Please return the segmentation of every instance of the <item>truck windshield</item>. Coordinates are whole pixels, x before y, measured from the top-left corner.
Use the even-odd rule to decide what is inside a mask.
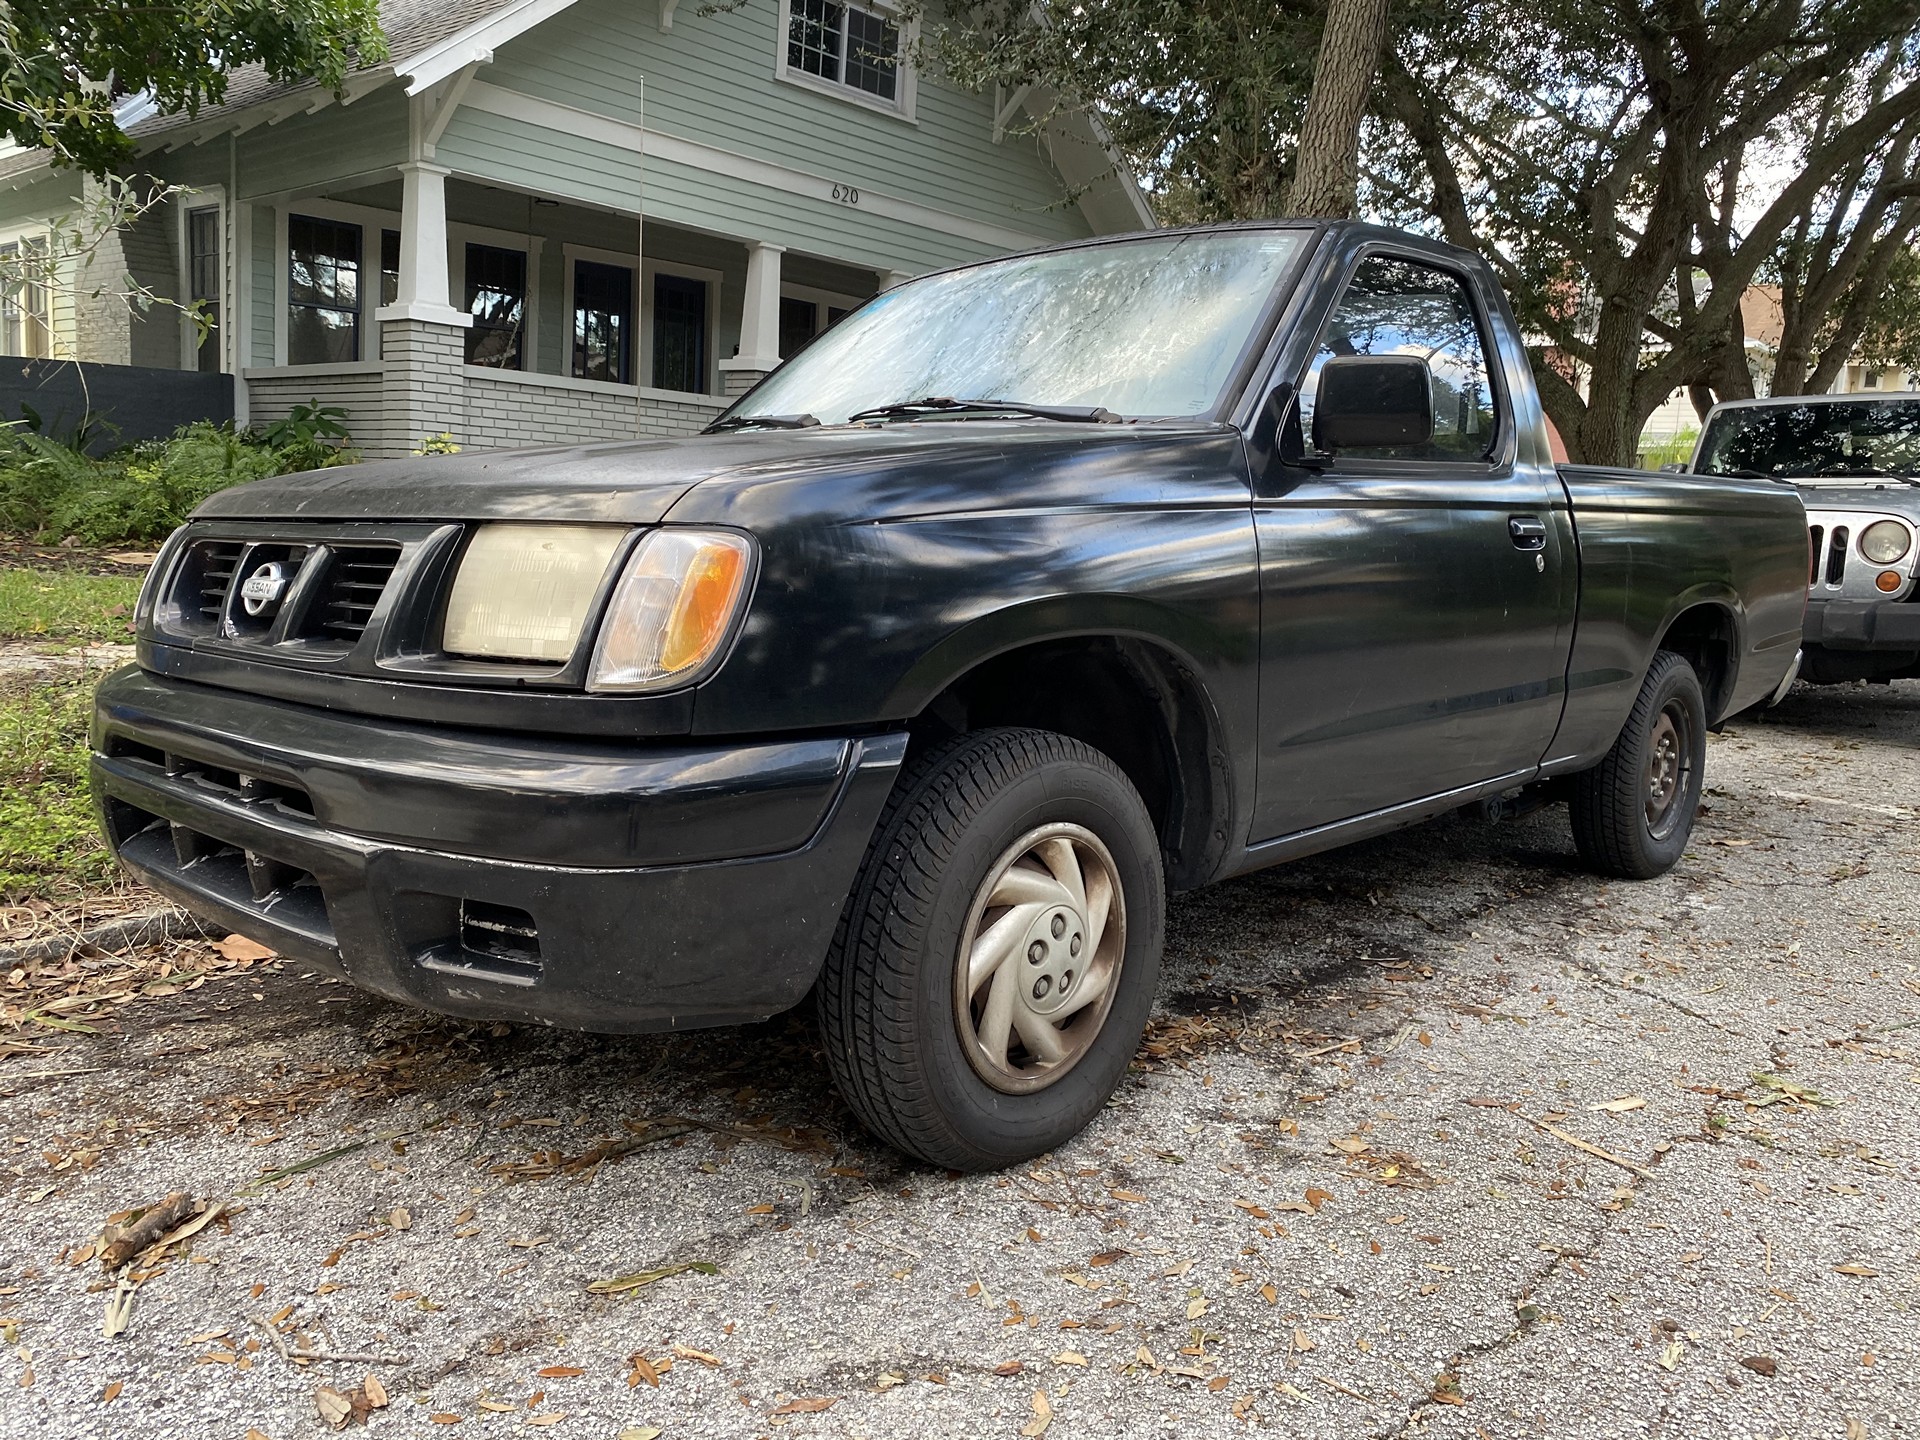
[[[912,280],[874,299],[821,335],[717,423],[739,427],[753,416],[812,417],[823,424],[842,424],[859,412],[936,397],[1106,411],[1129,418],[1201,415],[1212,412],[1305,231],[1248,230],[1145,238],[1012,258]],[[990,407],[907,407],[897,420],[958,420],[992,414]]]
[[[1712,418],[1703,436],[1695,471],[1711,475],[1757,474],[1785,480],[1920,476],[1920,394],[1878,398],[1814,399],[1798,404],[1788,402],[1727,408]]]

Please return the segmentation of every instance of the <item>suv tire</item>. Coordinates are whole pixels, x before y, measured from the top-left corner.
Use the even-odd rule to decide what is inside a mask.
[[[1586,863],[1601,874],[1646,880],[1667,872],[1684,854],[1697,811],[1703,782],[1707,720],[1700,683],[1690,663],[1676,652],[1658,651],[1624,727],[1600,765],[1572,777],[1571,818],[1575,844]]]
[[[1025,1161],[1071,1140],[1099,1112],[1125,1073],[1145,1026],[1156,990],[1164,932],[1164,874],[1154,826],[1134,786],[1107,756],[1072,738],[1044,730],[999,728],[968,733],[912,761],[890,798],[839,924],[816,991],[824,1047],[838,1088],[864,1125],[884,1141],[929,1163],[960,1171],[989,1170]]]

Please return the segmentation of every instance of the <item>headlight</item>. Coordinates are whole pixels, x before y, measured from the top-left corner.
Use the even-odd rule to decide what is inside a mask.
[[[564,664],[572,655],[612,558],[629,531],[617,526],[576,526],[513,522],[482,525],[473,535],[462,558],[448,601],[442,645],[452,654]]]
[[[590,691],[630,691],[658,689],[688,683],[716,657],[731,633],[750,587],[754,550],[748,538],[735,532],[664,528],[649,533],[634,551],[614,592],[600,630],[588,678]]]
[[[1863,557],[1875,564],[1886,565],[1899,561],[1907,554],[1911,541],[1908,529],[1897,521],[1882,520],[1867,527],[1860,535],[1858,546]]]

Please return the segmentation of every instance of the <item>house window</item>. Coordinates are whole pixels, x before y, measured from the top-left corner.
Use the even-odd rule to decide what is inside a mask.
[[[465,287],[466,309],[474,321],[466,336],[466,363],[509,370],[524,369],[523,329],[527,307],[527,257],[524,251],[470,243],[465,250]]]
[[[1862,376],[1863,389],[1879,389],[1880,376],[1879,372],[1874,370],[1865,370]]]
[[[9,282],[0,294],[0,353],[31,358],[48,358],[51,353],[51,330],[45,269],[46,241],[33,239],[0,244],[0,274]]]
[[[186,216],[189,302],[196,308],[198,319],[193,321],[195,369],[203,373],[218,373],[221,369],[221,214],[217,205],[189,210]]]
[[[654,275],[652,327],[653,336],[652,383],[656,388],[704,393],[707,387],[707,318],[708,284],[704,281],[663,273]]]
[[[392,229],[382,229],[381,235],[380,278],[380,304],[389,307],[397,303],[399,284],[400,254],[400,231]]]
[[[580,259],[574,262],[573,305],[573,375],[580,378],[630,384],[634,288],[632,268]]]
[[[890,102],[897,101],[900,63],[900,33],[896,22],[881,13],[856,5],[835,3],[831,0],[790,0],[786,68]]]
[[[356,225],[297,215],[288,216],[289,264],[287,359],[289,364],[325,364],[357,361],[360,351],[360,311],[361,229]]]
[[[779,357],[784,360],[791,357],[813,339],[818,332],[817,307],[814,302],[784,295],[780,300],[779,323]]]

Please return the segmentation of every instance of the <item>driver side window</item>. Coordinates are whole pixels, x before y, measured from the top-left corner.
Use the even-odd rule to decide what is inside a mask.
[[[1301,387],[1297,411],[1303,434],[1311,436],[1313,409],[1321,366],[1336,355],[1413,355],[1426,361],[1430,377],[1434,422],[1432,438],[1423,445],[1346,450],[1342,454],[1354,458],[1484,461],[1490,454],[1499,429],[1490,358],[1472,300],[1462,280],[1445,270],[1391,256],[1376,255],[1361,261],[1326,326]]]

